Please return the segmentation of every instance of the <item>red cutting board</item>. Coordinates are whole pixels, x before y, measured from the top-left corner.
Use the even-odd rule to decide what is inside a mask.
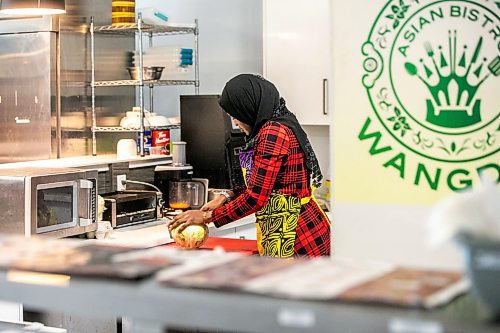
[[[259,254],[256,240],[237,239],[227,238],[213,237],[209,237],[205,243],[199,249],[208,249],[212,250],[216,247],[220,247],[227,252],[241,252],[251,254]],[[178,247],[174,242],[165,245],[168,246]]]

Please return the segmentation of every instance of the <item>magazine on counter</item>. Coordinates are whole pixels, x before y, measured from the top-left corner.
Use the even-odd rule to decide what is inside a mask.
[[[250,256],[243,256],[239,255],[224,262],[213,262],[206,264],[202,267],[194,267],[189,272],[183,273],[171,271],[166,274],[160,274],[157,278],[160,282],[166,285],[173,286],[195,288],[202,288],[232,290],[245,290],[247,284],[260,277],[267,276],[271,274],[301,263],[303,260],[286,260],[266,257]]]
[[[288,260],[252,256],[236,258],[230,261],[207,267],[202,267],[179,274],[172,271],[170,275],[157,275],[158,279],[163,286],[228,290],[274,296],[284,298],[311,300],[385,304],[406,307],[433,308],[450,301],[467,290],[468,285],[461,273],[455,272],[406,268],[388,264],[370,262],[341,258],[296,259]]]
[[[338,299],[346,301],[359,302],[359,301],[375,303],[382,303],[392,305],[397,305],[426,308],[433,308],[447,303],[464,292],[468,289],[468,283],[459,272],[418,269],[399,267],[385,274],[361,284],[352,287],[338,295]]]
[[[64,240],[58,240],[36,237],[26,239],[25,237],[0,237],[0,270],[16,270],[32,272],[58,274],[116,279],[137,280],[148,277],[168,266],[177,265],[176,261],[166,256],[152,255],[146,250],[139,250],[129,247],[100,244],[96,242],[79,241],[70,239]]]

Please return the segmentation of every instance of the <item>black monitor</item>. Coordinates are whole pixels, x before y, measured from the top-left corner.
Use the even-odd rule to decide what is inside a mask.
[[[191,95],[187,96],[180,96],[181,120],[181,140],[187,142],[186,153],[186,162],[193,166],[193,177],[209,178],[209,188],[217,188],[232,189],[243,185],[242,173],[239,164],[239,151],[245,145],[244,134],[232,124],[230,117],[222,109],[218,103],[220,95]]]

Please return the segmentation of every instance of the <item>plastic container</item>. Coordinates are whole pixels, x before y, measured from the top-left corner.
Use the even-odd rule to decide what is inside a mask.
[[[153,129],[152,134],[152,146],[165,146],[170,145],[170,130],[168,129]]]
[[[150,149],[152,145],[152,132],[148,130],[149,131],[144,131],[144,153],[145,155],[149,155],[150,153]],[[138,131],[137,136],[137,152],[139,155],[140,151],[140,134]]]
[[[192,65],[188,65],[190,66],[177,66],[169,68],[170,67],[166,67],[163,74],[164,75],[164,79],[171,80],[177,80],[175,79],[182,80],[193,79],[193,69]]]
[[[142,8],[137,10],[138,14],[140,12],[142,16],[143,22],[147,24],[158,25],[165,25],[168,21],[168,16],[164,13],[155,8],[149,7],[147,8]]]
[[[135,0],[120,1],[116,0],[112,0],[112,26],[120,26],[134,24],[135,22]]]
[[[172,165],[175,166],[182,166],[186,165],[186,142],[180,141],[176,142],[172,142],[172,154],[173,155],[172,160]]]
[[[151,156],[159,156],[168,155],[167,152],[166,146],[157,146],[153,147],[150,147],[149,150]]]

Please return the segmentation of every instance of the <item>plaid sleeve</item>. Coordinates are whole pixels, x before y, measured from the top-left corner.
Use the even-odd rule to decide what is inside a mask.
[[[246,186],[242,185],[243,186],[239,186],[232,189],[233,194],[234,192],[235,197],[239,196],[240,195],[246,190]]]
[[[248,185],[247,189],[233,201],[215,210],[212,216],[212,222],[218,227],[256,212],[266,204],[274,188],[282,164],[288,153],[290,144],[290,139],[285,128],[278,123],[274,122],[269,122],[260,131],[256,139],[254,147],[254,163]]]

